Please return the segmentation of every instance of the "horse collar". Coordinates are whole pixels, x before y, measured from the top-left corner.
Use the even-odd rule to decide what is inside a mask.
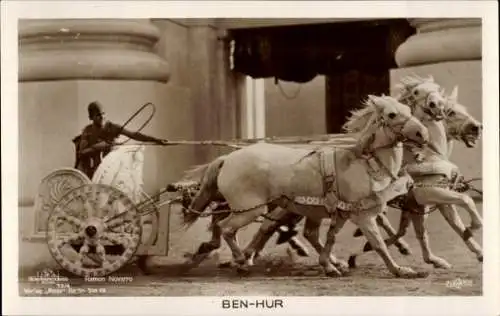
[[[372,171],[372,172],[376,173],[380,171],[380,169],[376,169],[375,165],[377,165],[388,175],[394,180],[398,179],[397,175],[394,175],[392,172],[377,156],[370,153],[371,154],[365,155],[363,155],[362,158],[363,159],[367,162],[367,164]]]

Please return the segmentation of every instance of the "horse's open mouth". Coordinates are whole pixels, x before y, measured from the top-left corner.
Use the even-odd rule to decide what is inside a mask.
[[[424,112],[428,115],[434,120],[436,121],[440,121],[444,119],[446,117],[441,113],[435,113],[429,109],[424,109]]]
[[[471,148],[475,147],[477,141],[479,140],[480,136],[481,135],[475,134],[467,134],[463,136],[462,135],[462,140],[463,140],[466,146],[466,147]]]

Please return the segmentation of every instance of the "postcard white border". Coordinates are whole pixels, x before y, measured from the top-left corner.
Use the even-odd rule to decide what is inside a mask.
[[[482,297],[287,297],[285,309],[263,310],[260,314],[291,315],[366,315],[370,314],[381,315],[497,315],[500,311],[498,302],[500,277],[499,272],[500,219],[499,214],[499,145],[498,42],[498,6],[496,1],[283,1],[190,1],[10,1],[1,3],[2,9],[2,54],[1,111],[2,127],[2,227],[3,309],[5,314],[44,315],[124,314],[141,315],[149,314],[168,315],[219,315],[244,312],[255,315],[256,311],[226,310],[220,309],[220,297],[187,297],[182,298],[164,297],[110,298],[27,298],[18,296],[17,274],[18,268],[18,217],[15,211],[17,207],[18,170],[17,147],[18,138],[17,103],[17,18],[135,18],[234,17],[270,18],[289,17],[306,18],[361,17],[483,17],[483,122],[485,129],[483,142],[489,144],[483,147],[483,166],[488,169],[483,172],[485,221],[484,226],[484,292]]]

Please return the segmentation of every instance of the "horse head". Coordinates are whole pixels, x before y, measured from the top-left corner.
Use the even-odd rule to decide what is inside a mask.
[[[363,151],[374,151],[378,148],[389,147],[400,142],[410,143],[419,147],[423,147],[429,140],[429,136],[427,128],[412,114],[409,107],[392,97],[383,95],[379,96],[369,95],[368,99],[365,103],[366,107],[352,113],[353,115],[344,127],[349,132],[360,133],[359,144]]]
[[[428,119],[438,121],[443,120],[445,116],[445,110],[447,101],[442,88],[434,80],[432,76],[425,78],[417,76],[409,76],[402,79],[400,83],[397,86],[399,93],[398,101],[402,102],[410,106],[414,115],[420,119]]]
[[[475,147],[476,142],[481,138],[482,130],[482,125],[479,121],[469,114],[466,107],[457,101],[458,95],[458,88],[456,85],[452,92],[448,97],[445,121],[447,133],[449,138],[463,141],[468,148]]]

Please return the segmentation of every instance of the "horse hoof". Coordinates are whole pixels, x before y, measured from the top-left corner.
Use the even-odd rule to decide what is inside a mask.
[[[429,272],[423,271],[419,271],[417,272],[416,273],[415,278],[427,278],[430,274]]]
[[[289,242],[290,240],[291,239],[298,234],[298,232],[294,230],[289,230],[283,231],[280,227],[280,231],[279,236],[276,242],[277,245],[282,244],[286,242]]]
[[[232,264],[229,260],[228,262],[224,262],[219,264],[218,267],[221,268],[229,268],[233,265]]]
[[[236,271],[239,277],[240,276],[248,276],[250,274],[250,270],[248,268],[240,266],[239,265],[236,269]]]
[[[404,249],[400,249],[400,250],[399,252],[403,255],[408,256],[412,253],[411,252],[409,249],[402,248]]]
[[[434,258],[431,263],[433,264],[434,268],[449,269],[452,267],[446,260],[439,258]]]
[[[483,255],[481,255],[477,257],[477,260],[482,263],[483,261]]]
[[[302,248],[300,248],[297,250],[297,254],[301,257],[308,257],[308,255],[309,255],[307,251]]]
[[[338,260],[334,265],[342,274],[348,273],[349,271],[349,267],[348,263],[342,260]]]
[[[472,237],[473,237],[473,233],[471,229],[470,228],[466,228],[463,234],[463,240],[466,241]]]
[[[338,267],[337,268],[340,272],[342,276],[345,276],[350,275],[350,270],[348,268]]]
[[[409,248],[402,246],[398,248],[398,249],[400,253],[401,254],[407,256],[411,254],[411,250]]]
[[[357,256],[353,255],[351,256],[350,256],[348,260],[348,264],[349,268],[355,268],[356,266],[356,257]]]
[[[411,268],[407,267],[400,267],[399,271],[397,276],[401,278],[411,279],[418,278],[426,278],[429,274],[428,272],[422,271],[416,271]]]
[[[331,271],[325,271],[325,275],[328,277],[338,277],[342,276],[342,272],[341,274],[340,271],[333,270]]]

